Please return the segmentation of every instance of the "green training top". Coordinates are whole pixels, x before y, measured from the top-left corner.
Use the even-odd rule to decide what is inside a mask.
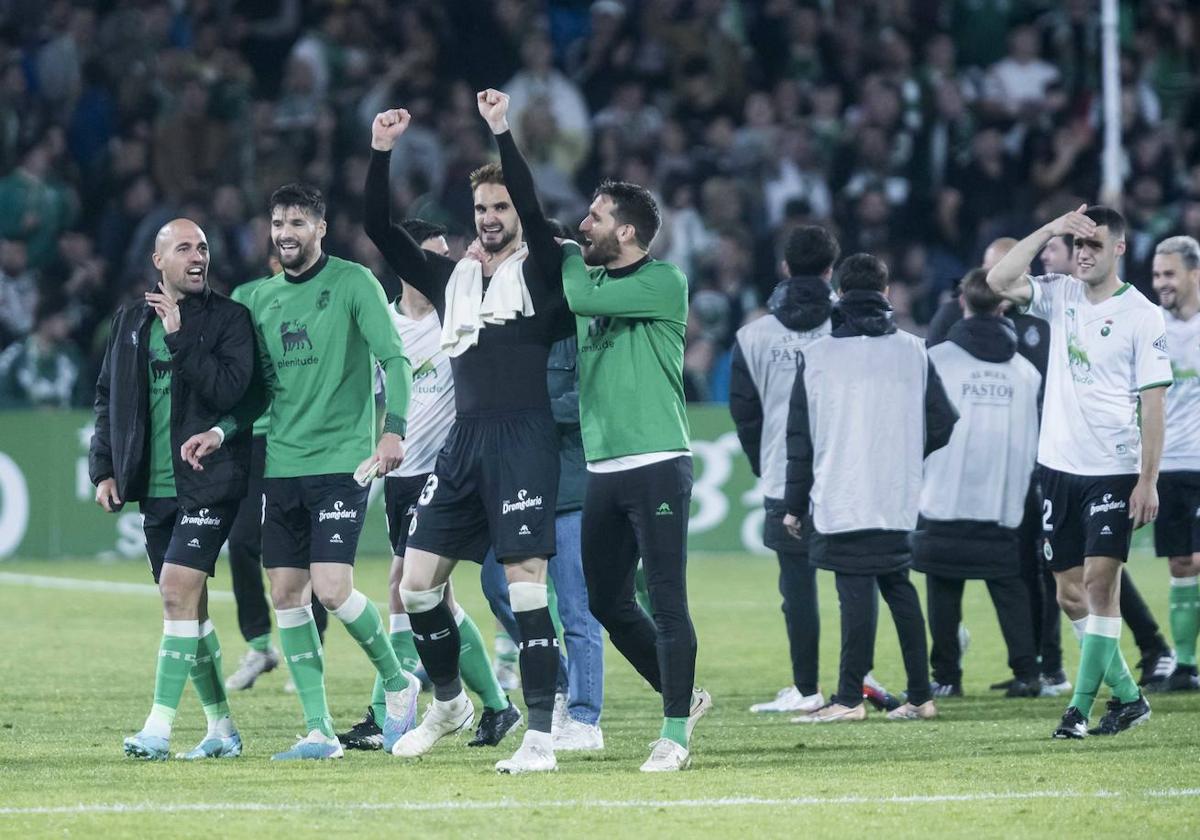
[[[148,344],[149,392],[149,439],[150,469],[147,496],[153,498],[172,498],[176,496],[170,425],[171,413],[172,355],[165,341],[165,329],[160,318],[154,317],[151,324]]]
[[[365,266],[325,255],[308,272],[292,279],[283,273],[264,280],[250,295],[250,307],[258,334],[260,365],[271,401],[265,476],[271,478],[351,473],[374,451],[376,436],[373,391],[374,359],[378,359],[385,372],[387,391],[385,430],[404,435],[411,385],[411,367],[390,316],[382,287]]]
[[[230,299],[249,307],[251,297],[255,289],[271,278],[267,276],[248,281],[234,288],[230,294]],[[259,436],[266,435],[270,427],[269,411],[263,413],[253,424],[253,436]]]
[[[586,460],[591,462],[628,455],[689,449],[689,433],[683,390],[684,342],[688,302],[688,282],[676,265],[649,259],[635,266],[629,273],[619,270],[612,274],[601,268],[588,268],[574,242],[565,246],[562,266],[564,293],[577,322],[580,413]]]

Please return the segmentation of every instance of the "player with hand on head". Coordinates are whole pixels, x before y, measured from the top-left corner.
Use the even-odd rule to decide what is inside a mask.
[[[1081,640],[1082,654],[1073,697],[1052,737],[1076,739],[1091,734],[1116,734],[1149,718],[1151,710],[1119,651],[1121,570],[1128,556],[1133,531],[1156,518],[1159,507],[1157,485],[1163,443],[1165,391],[1173,380],[1161,311],[1118,275],[1118,259],[1125,251],[1125,218],[1109,207],[1084,205],[1057,218],[1023,239],[988,272],[988,283],[996,293],[1051,323],[1051,346],[1038,451],[1046,528],[1045,555],[1056,578],[1058,600]],[[1030,277],[1026,268],[1052,236],[1072,235],[1076,274]],[[1089,731],[1086,722],[1102,681],[1114,692],[1099,726]]]
[[[269,404],[270,418],[264,485],[263,564],[268,573],[281,646],[303,707],[307,734],[292,748],[273,756],[278,760],[340,758],[344,751],[334,733],[325,693],[323,650],[308,602],[314,595],[341,621],[381,675],[386,694],[385,745],[389,746],[413,725],[420,685],[398,662],[375,604],[354,587],[353,566],[369,492],[354,474],[371,469],[385,473],[401,464],[412,373],[401,341],[392,324],[381,285],[366,267],[325,254],[320,244],[326,232],[325,201],[317,189],[297,183],[278,188],[269,201],[272,236],[284,270],[255,289],[249,303],[259,337],[259,356],[266,387],[255,391],[214,429],[188,440],[183,454],[198,471],[231,431],[247,428]],[[383,368],[386,386],[386,415],[378,441],[373,394],[375,359]]]
[[[256,372],[255,331],[246,308],[211,290],[208,283],[209,251],[205,233],[192,221],[180,218],[160,228],[152,260],[161,274],[160,284],[141,301],[124,306],[116,313],[96,388],[95,431],[90,444],[89,470],[99,506],[114,513],[130,500],[139,502],[152,575],[162,594],[164,624],[156,672],[153,708],[140,732],[124,740],[125,754],[139,759],[167,759],[173,722],[187,680],[193,683],[209,724],[201,744],[178,757],[188,759],[233,757],[241,754],[242,741],[232,721],[221,675],[221,649],[208,610],[207,583],[247,485],[250,456],[250,433],[231,435],[228,446],[199,474],[186,466],[179,447],[188,436],[207,429],[243,398]]]

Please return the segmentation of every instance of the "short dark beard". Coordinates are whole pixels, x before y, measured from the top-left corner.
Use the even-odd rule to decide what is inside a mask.
[[[291,265],[287,263],[282,250],[278,244],[276,244],[277,255],[282,266],[286,269],[297,268],[304,265],[310,256],[311,242],[309,247],[302,245],[297,249],[297,254]]]
[[[583,253],[585,263],[594,266],[603,266],[616,259],[620,256],[620,246],[614,233],[602,240],[592,240],[590,245],[585,246]]]
[[[510,231],[503,231],[501,239],[499,243],[495,245],[484,244],[483,235],[479,230],[480,243],[485,250],[493,254],[498,253],[510,245],[514,240],[516,236],[516,230]]]

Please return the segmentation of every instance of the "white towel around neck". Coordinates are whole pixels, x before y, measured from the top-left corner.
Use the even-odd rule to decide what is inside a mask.
[[[482,264],[478,260],[464,258],[457,263],[449,279],[445,294],[445,311],[441,336],[441,345],[450,357],[457,357],[478,343],[480,330],[489,324],[501,324],[519,317],[532,317],[535,311],[523,274],[523,265],[529,253],[527,245],[523,245],[496,267],[485,294],[483,290]]]

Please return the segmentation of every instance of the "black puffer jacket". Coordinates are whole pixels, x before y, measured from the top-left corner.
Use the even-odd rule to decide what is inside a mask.
[[[180,304],[181,328],[165,338],[171,354],[171,439],[177,495],[181,508],[190,509],[243,498],[247,491],[251,440],[250,427],[229,437],[221,448],[205,459],[204,471],[195,471],[180,459],[180,446],[194,434],[208,430],[243,397],[252,379],[258,378],[255,332],[248,309],[228,298],[206,289],[203,293],[185,298]],[[94,485],[109,477],[115,478],[117,495],[123,502],[144,500],[149,480],[149,377],[148,342],[154,310],[142,301],[127,305],[116,313],[96,389],[94,433],[89,454],[89,474]]]

